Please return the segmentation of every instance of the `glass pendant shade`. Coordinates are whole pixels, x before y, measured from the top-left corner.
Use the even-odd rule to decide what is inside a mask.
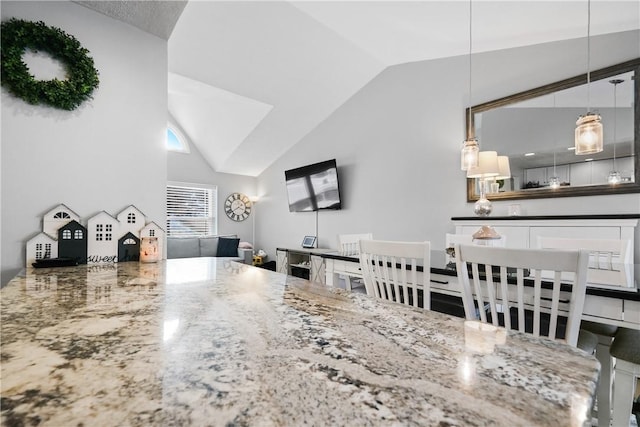
[[[560,180],[558,176],[552,176],[549,180],[549,184],[550,188],[555,189],[559,188],[560,186]]]
[[[617,184],[621,182],[621,176],[619,172],[615,171],[611,171],[608,176],[608,183],[611,184]]]
[[[601,122],[601,118],[600,114],[588,113],[586,115],[580,116],[576,122],[575,137],[575,155],[583,155],[597,153],[603,151],[603,127]]]
[[[478,166],[479,151],[479,147],[477,139],[473,138],[465,140],[461,152],[461,170],[467,171],[471,168]]]

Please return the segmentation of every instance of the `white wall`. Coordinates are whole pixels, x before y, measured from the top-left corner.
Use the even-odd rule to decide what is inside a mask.
[[[42,20],[48,25],[58,27],[77,38],[90,53],[100,74],[100,85],[93,95],[94,99],[69,112],[43,106],[32,106],[10,95],[2,88],[2,204],[1,251],[2,285],[25,265],[25,242],[40,230],[42,215],[59,203],[64,203],[80,215],[83,221],[103,209],[113,215],[132,203],[159,225],[165,223],[165,184],[167,175],[165,141],[167,118],[167,45],[166,41],[70,2],[10,2],[2,1],[2,20],[14,17],[35,21]]]
[[[226,198],[233,192],[239,192],[251,197],[256,195],[256,178],[247,176],[215,172],[191,141],[188,141],[190,148],[190,153],[168,152],[167,177],[168,181],[197,184],[212,185],[217,186],[218,202],[217,214],[218,218],[218,234],[236,234],[242,241],[253,242],[253,223],[255,216],[253,212],[247,220],[240,222],[236,222],[228,218],[224,212],[223,205]],[[254,207],[259,210],[259,205]],[[179,129],[187,137],[183,130]]]
[[[452,216],[473,216],[473,204],[467,203],[465,177],[459,166],[459,152],[464,136],[464,111],[468,102],[468,56],[398,65],[385,70],[262,174],[258,179],[258,194],[262,197],[257,219],[257,244],[275,260],[275,247],[299,247],[304,234],[315,234],[315,213],[289,213],[284,183],[284,170],[335,157],[339,168],[343,210],[319,212],[319,246],[336,248],[336,234],[372,232],[375,238],[412,241],[429,240],[434,248],[444,248],[445,233],[454,231]],[[473,55],[473,104],[477,104],[585,72],[585,39]],[[640,194],[519,201],[525,215],[572,214],[640,213]],[[637,31],[592,39],[592,67],[599,68],[638,57],[640,52],[640,37]],[[494,215],[506,215],[509,201],[494,202]]]

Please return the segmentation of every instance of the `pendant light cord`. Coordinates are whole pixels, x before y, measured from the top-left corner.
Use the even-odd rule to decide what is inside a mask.
[[[468,117],[469,128],[468,132],[467,139],[471,139],[471,110],[472,94],[471,96],[472,88],[472,0],[470,0],[469,3],[469,84]]]
[[[591,14],[591,2],[592,1],[588,0],[588,14],[587,37],[587,98],[588,96],[587,103],[587,115],[590,111],[590,36]]]
[[[613,120],[614,124],[613,135],[613,170],[616,171],[616,145],[617,139],[616,135],[617,121],[617,86],[621,81],[616,80],[614,83],[614,107]]]
[[[556,142],[557,142],[554,138],[553,147],[553,171],[554,177],[557,177],[556,168]],[[554,114],[556,111],[556,93],[554,93],[553,96],[553,108]]]

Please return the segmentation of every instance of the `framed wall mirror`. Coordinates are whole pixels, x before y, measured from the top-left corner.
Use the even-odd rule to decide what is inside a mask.
[[[543,198],[630,193],[640,192],[640,58],[590,72],[591,85],[587,86],[587,74],[581,75],[478,105],[466,110],[467,124],[467,135],[479,139],[481,151],[494,151],[509,157],[511,178],[495,182],[487,196],[490,200]],[[573,150],[575,125],[578,117],[587,112],[587,108],[603,117],[604,151],[590,155],[576,155]],[[479,184],[477,179],[467,179],[467,201],[476,201],[479,197]],[[613,170],[620,172],[620,183],[609,184],[608,175]],[[550,177],[558,177],[561,185],[555,189],[550,186]]]

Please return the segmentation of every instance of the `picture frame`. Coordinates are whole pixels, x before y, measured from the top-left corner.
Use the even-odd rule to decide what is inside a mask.
[[[317,236],[305,236],[302,242],[302,248],[313,248],[315,247],[316,237]]]

